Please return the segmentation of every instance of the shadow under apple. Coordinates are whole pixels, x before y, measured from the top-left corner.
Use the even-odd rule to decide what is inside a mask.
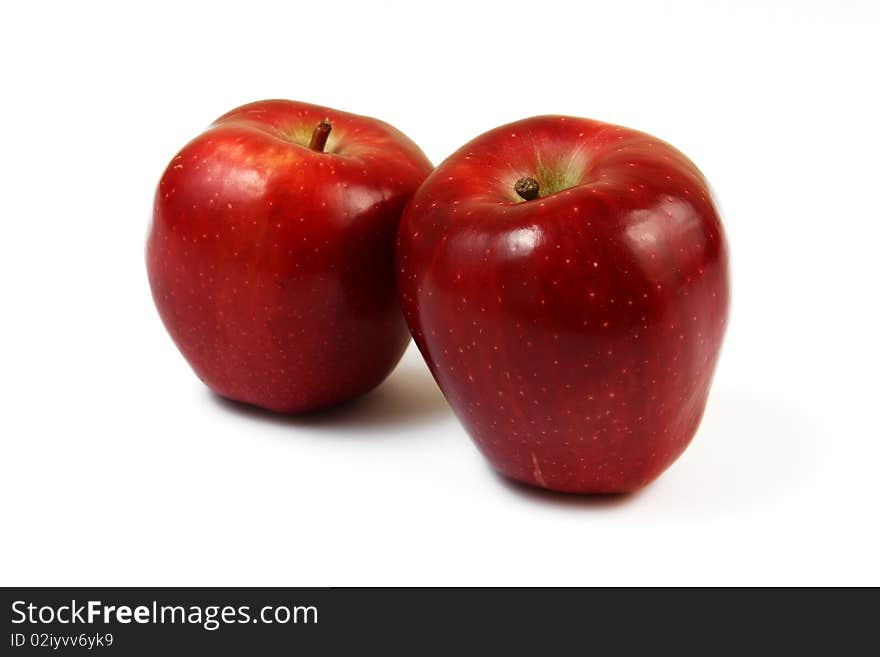
[[[370,392],[353,400],[325,409],[305,414],[287,415],[272,412],[247,404],[230,400],[209,392],[214,404],[226,411],[251,419],[284,426],[319,429],[346,430],[358,433],[386,432],[405,428],[451,416],[451,410],[426,366],[416,354],[407,353],[386,381]]]
[[[770,509],[807,487],[814,485],[828,454],[830,439],[822,424],[811,418],[807,409],[792,401],[770,393],[759,393],[748,389],[727,387],[714,390],[702,423],[691,445],[677,462],[654,482],[633,493],[612,495],[581,495],[549,491],[510,480],[487,467],[503,487],[525,502],[564,509],[614,510],[624,507],[642,514],[649,510],[653,518],[693,516],[719,518],[728,514]]]
[[[679,460],[657,483],[664,497],[672,495],[683,512],[719,517],[727,513],[768,510],[816,485],[830,454],[831,439],[828,430],[818,418],[813,417],[805,404],[781,394],[742,387],[722,387],[713,391],[703,422],[692,444]]]

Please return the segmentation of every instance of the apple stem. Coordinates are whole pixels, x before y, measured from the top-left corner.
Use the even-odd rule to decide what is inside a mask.
[[[323,152],[329,135],[331,131],[332,127],[329,119],[325,118],[316,126],[312,134],[309,144],[309,149],[319,152]]]
[[[539,197],[539,183],[533,178],[527,176],[516,181],[514,189],[521,198],[526,201],[530,201]]]

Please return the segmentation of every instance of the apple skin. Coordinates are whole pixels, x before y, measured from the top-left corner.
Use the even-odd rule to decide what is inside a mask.
[[[577,493],[621,493],[636,490],[659,476],[688,446],[701,420],[727,321],[729,295],[727,250],[722,226],[703,175],[681,152],[644,133],[587,119],[543,115],[494,129],[465,145],[435,169],[410,202],[399,227],[397,253],[398,285],[402,307],[413,337],[451,407],[486,458],[498,472],[521,482],[553,490]],[[513,191],[516,181],[525,177],[537,179],[543,196],[526,202]]]
[[[410,338],[396,299],[393,259],[396,232],[403,206],[433,167],[420,149],[402,133],[379,120],[294,101],[270,100],[245,105],[222,116],[174,157],[158,184],[146,250],[148,276],[155,304],[171,337],[199,377],[220,396],[288,414],[309,411],[346,401],[377,386],[397,364]],[[326,117],[333,127],[323,153],[307,147],[313,130]]]

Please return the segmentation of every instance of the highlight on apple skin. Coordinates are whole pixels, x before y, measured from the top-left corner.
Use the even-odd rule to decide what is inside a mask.
[[[377,386],[396,365],[410,339],[397,302],[393,266],[395,236],[403,206],[433,167],[420,149],[402,133],[382,121],[319,106],[284,100],[268,100],[245,105],[222,116],[172,158],[157,188],[146,248],[147,271],[154,301],[168,332],[197,375],[219,395],[279,412],[305,412],[347,401]]]
[[[500,127],[475,138],[438,166],[415,194],[404,213],[398,233],[397,278],[403,311],[416,343],[448,401],[476,445],[498,472],[526,484],[572,493],[618,493],[634,491],[658,477],[689,445],[703,414],[728,317],[728,256],[723,227],[703,175],[687,157],[665,142],[644,133],[588,119],[562,116],[539,116]]]

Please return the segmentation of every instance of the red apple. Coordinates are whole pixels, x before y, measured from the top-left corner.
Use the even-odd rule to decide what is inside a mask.
[[[158,185],[146,250],[147,268],[155,304],[169,333],[198,376],[214,391],[225,397],[281,412],[303,412],[338,403],[363,393],[380,383],[397,363],[410,339],[396,299],[393,258],[396,229],[405,203],[431,170],[431,163],[410,139],[383,121],[284,99],[247,104],[222,116],[174,157]]]
[[[704,410],[727,319],[728,303],[728,259],[722,226],[703,175],[683,154],[664,142],[643,133],[582,118],[543,115],[501,127],[472,140],[435,169],[410,202],[399,227],[397,255],[398,283],[403,310],[416,342],[445,396],[480,450],[497,470],[515,480],[554,490],[582,493],[630,492],[653,480],[681,454],[695,433]]]

